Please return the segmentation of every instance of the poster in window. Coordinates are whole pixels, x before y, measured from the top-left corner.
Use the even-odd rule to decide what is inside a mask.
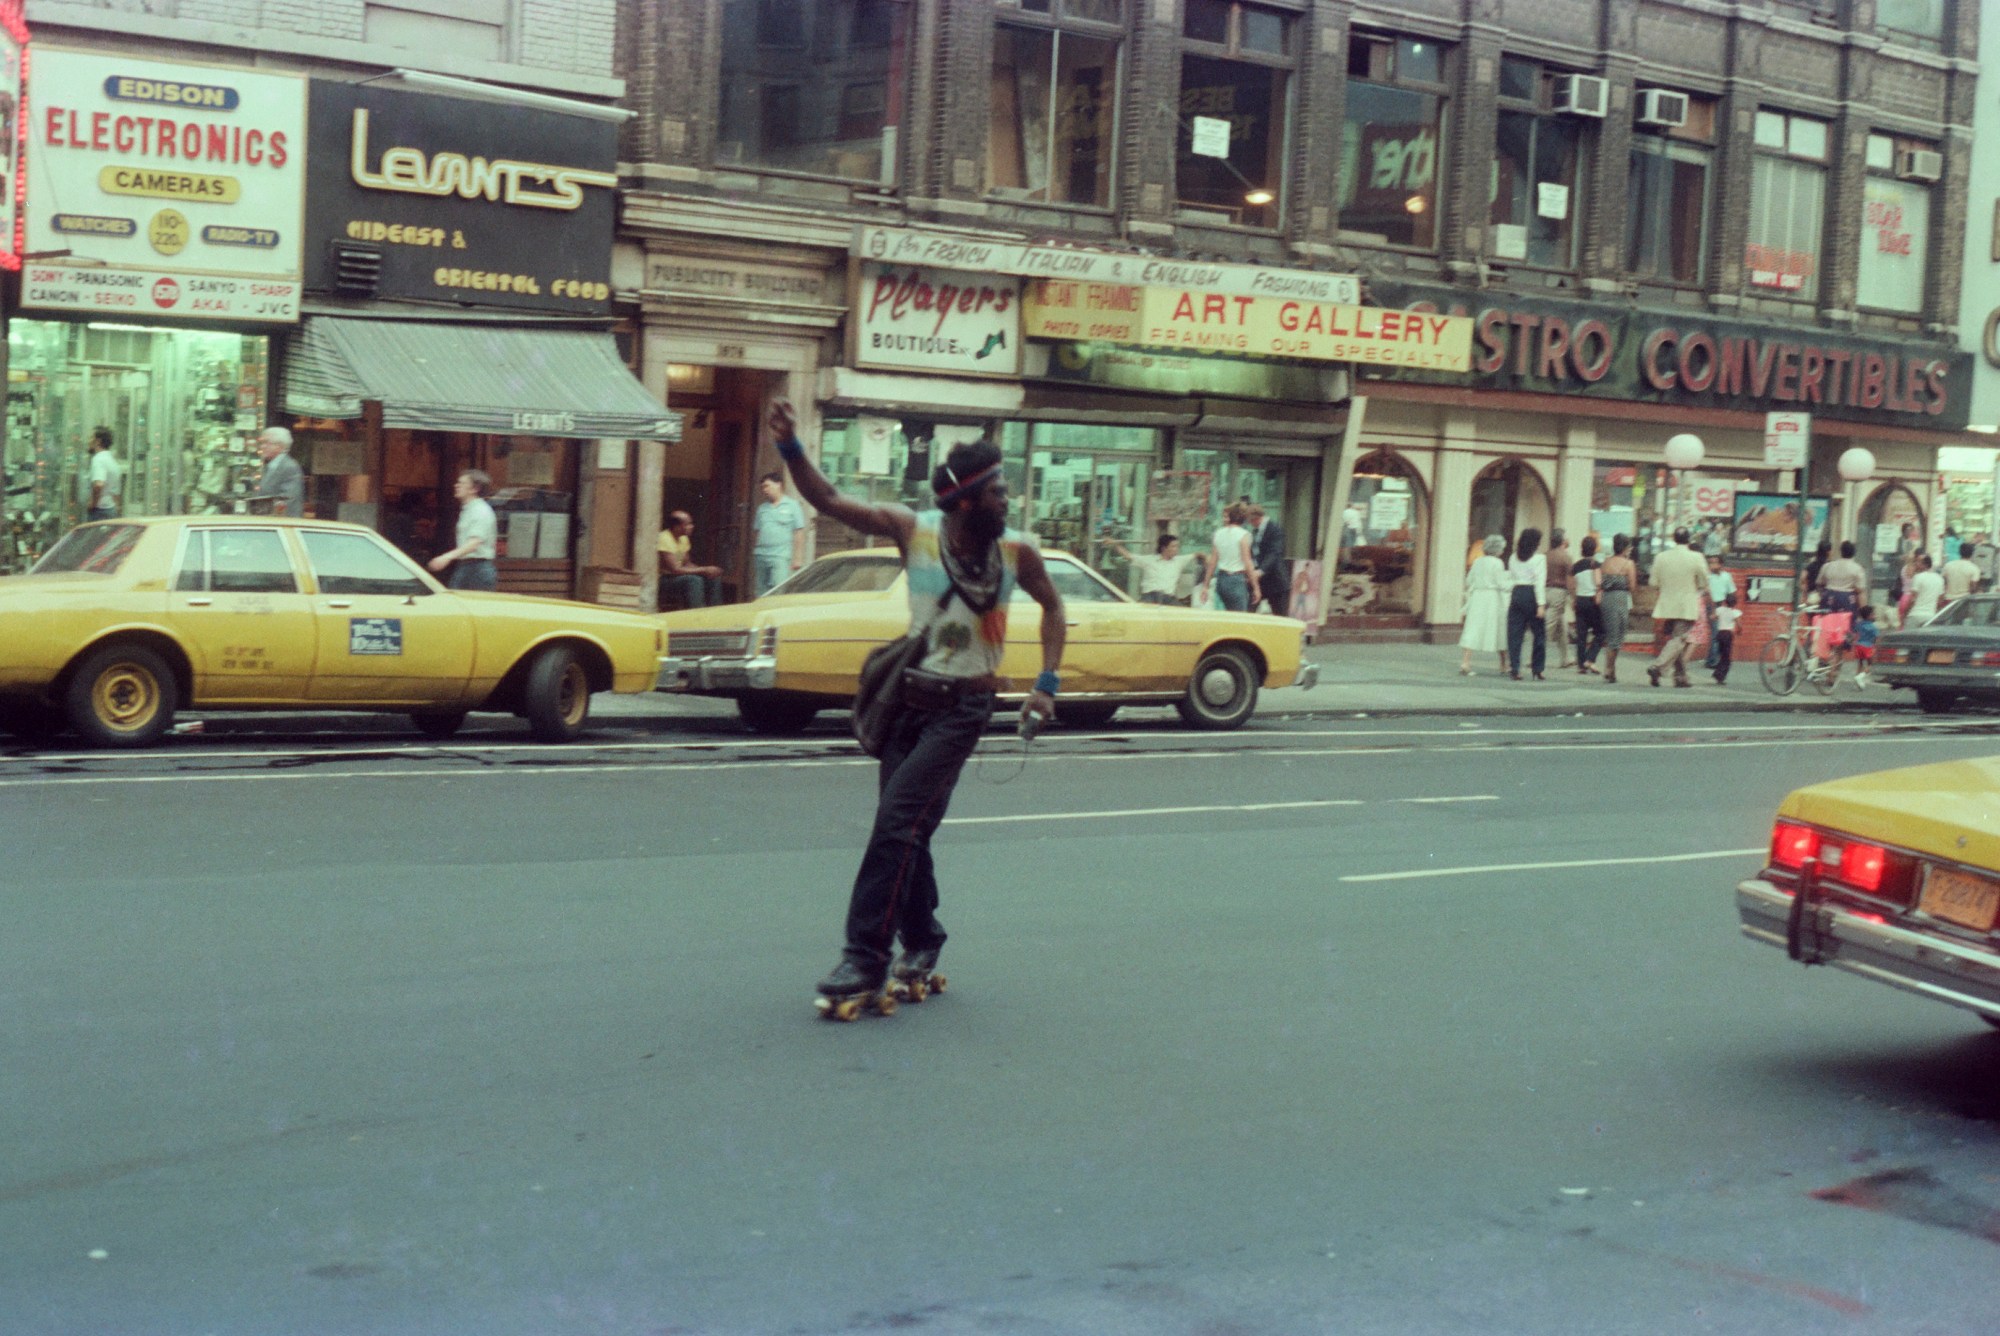
[[[1736,552],[1746,554],[1782,554],[1788,556],[1798,551],[1799,501],[1798,496],[1775,493],[1738,492],[1734,497],[1730,547]],[[1808,549],[1816,546],[1825,535],[1829,502],[1824,496],[1809,499],[1806,541]]]
[[[1879,177],[1868,177],[1864,186],[1864,213],[1858,264],[1857,303],[1864,308],[1918,313],[1922,309],[1930,192],[1922,185]]]

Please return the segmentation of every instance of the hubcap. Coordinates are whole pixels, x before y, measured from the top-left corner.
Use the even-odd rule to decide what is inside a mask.
[[[116,664],[102,673],[95,684],[94,703],[98,716],[108,726],[125,732],[145,726],[156,713],[159,705],[158,685],[147,671],[132,664]]]
[[[1216,667],[1204,672],[1199,685],[1199,693],[1203,701],[1211,706],[1222,707],[1231,704],[1239,692],[1235,675],[1226,667]]]
[[[565,722],[573,726],[581,721],[588,697],[587,682],[582,666],[573,664],[564,672],[559,699],[560,711]]]

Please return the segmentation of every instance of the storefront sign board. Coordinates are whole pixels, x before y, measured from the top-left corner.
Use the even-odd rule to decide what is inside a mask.
[[[298,319],[304,210],[307,84],[303,78],[231,68],[145,60],[114,53],[38,48],[32,61],[37,96],[28,116],[25,241],[27,253],[47,257],[24,264],[22,305],[30,309],[218,321],[292,323]]]
[[[1046,279],[1029,281],[1024,294],[1023,333],[1030,338],[1105,341],[1124,344],[1141,344],[1143,287]]]
[[[1359,362],[1461,372],[1469,369],[1472,322],[1468,318],[1268,297],[1251,297],[1185,289],[1150,287],[1143,293],[1141,342],[1153,346],[1321,361]]]
[[[1506,294],[1503,304],[1491,294],[1429,284],[1376,282],[1370,293],[1387,308],[1469,316],[1473,322],[1470,375],[1435,374],[1424,369],[1384,369],[1380,378],[1636,402],[1763,412],[1806,412],[1818,417],[1949,432],[1963,430],[1970,412],[1972,355],[1927,342],[1726,319],[1684,311],[1646,311],[1608,303],[1574,302]]]
[[[855,366],[944,371],[975,375],[1010,376],[1019,375],[1021,336],[1021,281],[1014,277],[871,262],[861,266],[857,299],[850,323],[855,335]]]
[[[1811,416],[1808,412],[1774,411],[1765,414],[1764,462],[1769,467],[1780,469],[1797,469],[1804,466],[1810,448]]]
[[[827,269],[691,257],[650,255],[645,264],[643,284],[645,292],[731,301],[776,303],[815,307],[837,305]]]
[[[306,285],[315,292],[335,292],[335,241],[373,247],[381,257],[378,296],[583,314],[609,311],[616,198],[616,126],[603,120],[536,108],[357,84],[313,82]]]
[[[25,217],[17,201],[23,182],[27,128],[22,115],[26,54],[29,36],[24,19],[24,0],[0,0],[0,113],[0,174],[0,269],[19,270],[25,245],[24,229]]]
[[[1116,252],[1030,245],[907,228],[863,226],[857,232],[854,255],[861,260],[1035,278],[1058,278],[1083,283],[1173,287],[1250,296],[1292,297],[1307,301],[1352,305],[1360,301],[1359,279],[1354,275],[1214,262],[1185,261]]]

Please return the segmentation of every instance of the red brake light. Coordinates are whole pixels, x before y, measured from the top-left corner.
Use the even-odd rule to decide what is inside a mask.
[[[1858,889],[1872,893],[1880,891],[1888,852],[1880,846],[1861,843],[1848,843],[1841,852],[1839,877],[1841,881]]]
[[[1818,856],[1820,839],[1817,832],[1808,827],[1781,821],[1774,826],[1772,842],[1772,861],[1774,865],[1796,871],[1803,868]]]

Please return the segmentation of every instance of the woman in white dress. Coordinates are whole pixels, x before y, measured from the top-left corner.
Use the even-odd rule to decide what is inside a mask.
[[[1471,657],[1475,650],[1496,653],[1501,671],[1507,668],[1504,641],[1505,603],[1509,586],[1502,557],[1508,546],[1505,537],[1493,534],[1485,540],[1482,554],[1473,560],[1467,572],[1463,630],[1459,642],[1462,648],[1461,675],[1472,676]]]

